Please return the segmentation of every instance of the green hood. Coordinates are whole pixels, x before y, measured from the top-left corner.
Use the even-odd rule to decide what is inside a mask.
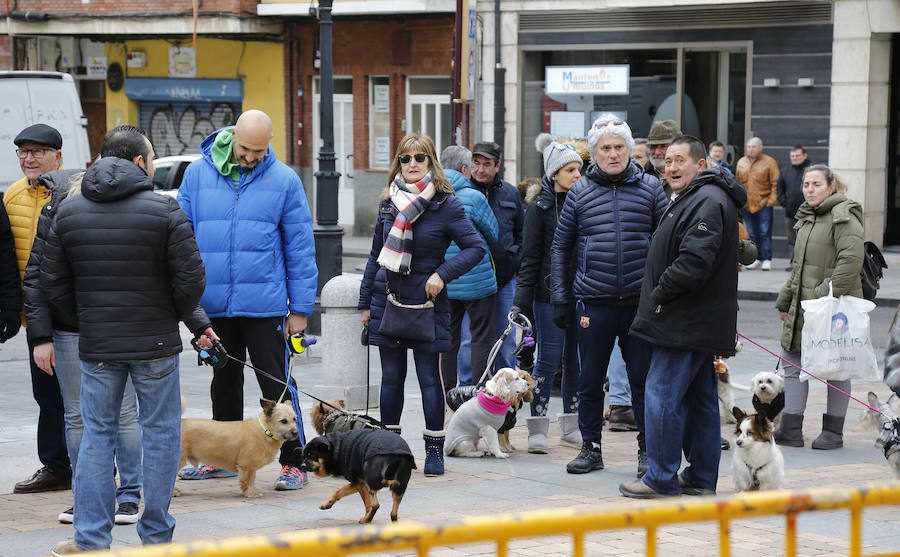
[[[216,137],[210,152],[215,167],[222,175],[230,178],[233,182],[238,183],[240,179],[241,168],[239,164],[232,162],[232,129],[230,128],[220,132]]]

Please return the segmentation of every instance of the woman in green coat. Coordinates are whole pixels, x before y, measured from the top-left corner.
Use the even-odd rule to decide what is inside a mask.
[[[845,196],[846,187],[827,165],[814,165],[805,170],[802,189],[805,200],[796,214],[796,241],[791,275],[779,293],[776,303],[783,325],[781,344],[784,351],[783,357],[799,367],[801,359],[801,334],[803,326],[803,312],[800,302],[828,295],[830,281],[834,297],[849,295],[862,298],[860,274],[864,257],[863,219],[861,205]],[[785,369],[785,406],[780,426],[774,434],[777,444],[796,447],[803,447],[802,424],[809,388],[808,381],[800,381],[800,370],[788,364]],[[843,446],[842,431],[849,400],[844,394],[828,388],[826,412],[823,416],[822,432],[812,444],[813,449],[835,449]],[[849,393],[850,379],[828,381],[835,386]]]

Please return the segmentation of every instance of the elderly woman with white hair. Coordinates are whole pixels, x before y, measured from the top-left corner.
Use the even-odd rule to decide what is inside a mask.
[[[634,142],[631,130],[626,121],[606,112],[595,121],[588,133],[588,145],[592,160],[584,176],[571,187],[559,216],[551,251],[551,302],[553,306],[553,321],[561,328],[576,327],[578,348],[581,359],[578,424],[583,441],[580,454],[566,466],[569,473],[584,473],[603,468],[601,437],[603,422],[604,383],[611,353],[617,338],[626,364],[638,434],[638,478],[647,470],[647,460],[644,439],[644,384],[650,360],[650,347],[646,342],[628,333],[637,309],[646,259],[652,235],[666,207],[666,196],[659,182],[630,158]]]

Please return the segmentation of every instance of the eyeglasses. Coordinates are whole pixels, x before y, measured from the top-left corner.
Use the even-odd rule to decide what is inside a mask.
[[[413,157],[417,163],[424,163],[427,157],[427,155],[420,153],[417,154],[413,155],[406,154],[400,155],[399,154],[398,159],[401,164],[409,164]]]
[[[40,160],[44,158],[45,152],[50,151],[55,151],[55,149],[45,148],[37,148],[33,149],[16,149],[16,153],[19,159],[26,159],[30,153],[36,160]]]

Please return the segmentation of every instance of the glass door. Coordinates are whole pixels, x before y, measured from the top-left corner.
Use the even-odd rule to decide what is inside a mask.
[[[333,111],[335,163],[337,172],[340,173],[338,195],[338,221],[341,226],[353,226],[355,211],[353,191],[353,110],[352,77],[334,77]],[[314,78],[313,135],[314,139],[313,168],[314,173],[318,171],[319,165],[318,157],[322,142],[320,138],[320,105],[319,78]],[[313,195],[313,207],[317,206]]]
[[[406,132],[423,134],[433,138],[438,156],[442,152],[443,148],[451,144],[451,136],[452,130],[450,108],[450,79],[442,77],[420,77],[408,79]]]

